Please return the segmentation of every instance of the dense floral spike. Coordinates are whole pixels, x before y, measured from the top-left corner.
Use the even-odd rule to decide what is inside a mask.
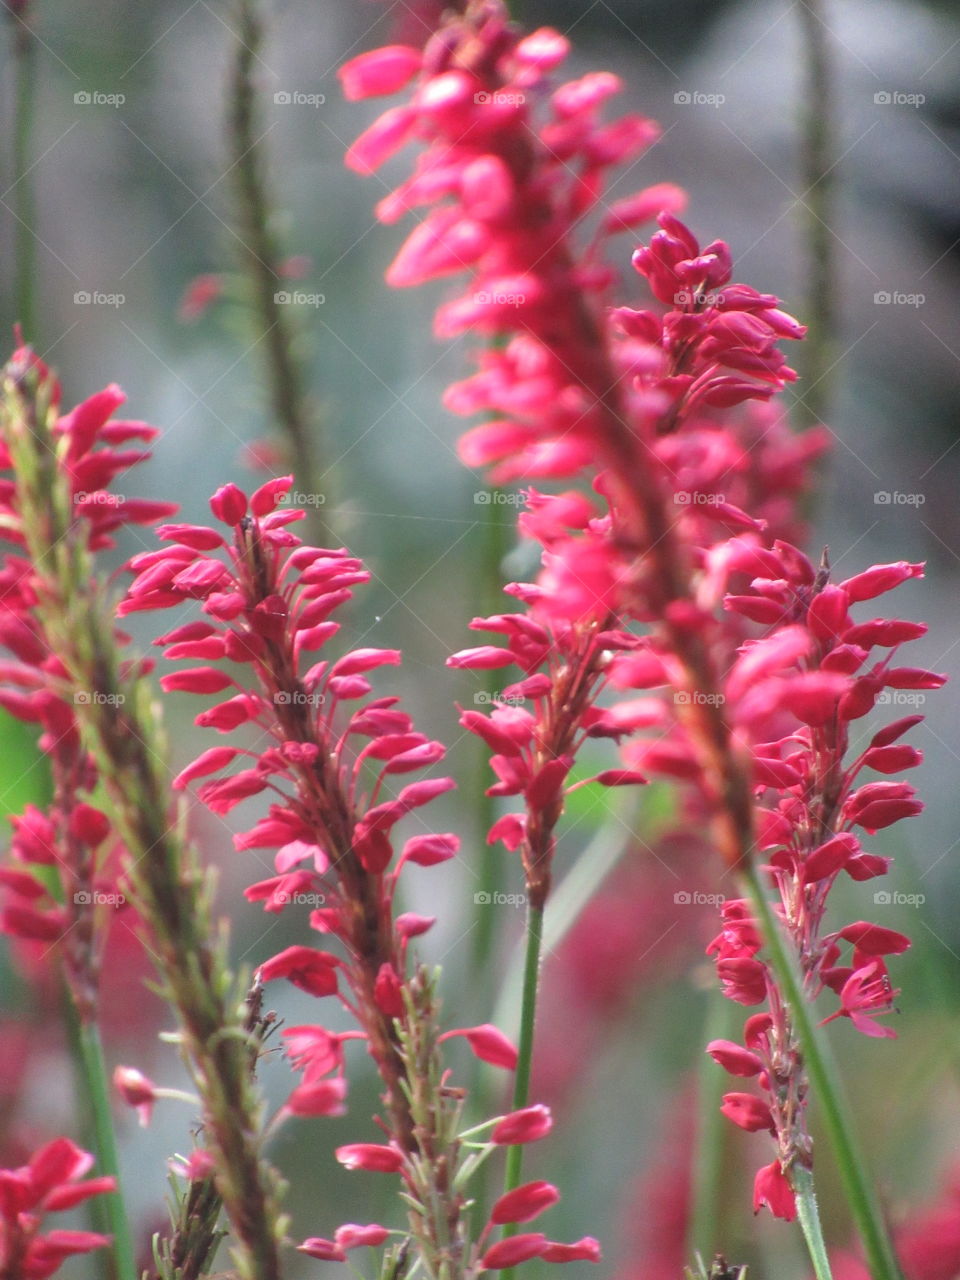
[[[678,202],[666,191],[659,200],[659,229],[632,257],[659,306],[602,311],[613,276],[596,254],[602,235],[658,214],[654,192],[605,211],[596,241],[581,251],[574,234],[582,214],[602,201],[603,171],[656,136],[646,121],[599,122],[600,105],[619,88],[615,76],[595,75],[548,90],[567,49],[565,38],[547,29],[523,40],[497,0],[479,0],[449,22],[396,80],[382,51],[351,63],[343,74],[351,96],[391,91],[416,76],[409,104],[392,108],[353,146],[347,163],[368,173],[410,139],[426,144],[414,176],[377,207],[389,223],[417,204],[435,207],[408,239],[387,274],[396,286],[468,270],[472,291],[439,308],[438,336],[470,331],[484,339],[479,372],[450,390],[446,405],[457,413],[490,415],[460,442],[466,464],[491,468],[493,482],[588,476],[607,509],[574,492],[549,498],[530,490],[520,529],[544,547],[538,582],[512,587],[528,612],[476,621],[501,641],[455,654],[451,665],[487,671],[517,663],[525,676],[509,692],[534,701],[534,711],[499,706],[487,718],[467,711],[460,723],[490,744],[498,780],[491,793],[524,796],[527,813],[507,815],[490,832],[522,855],[532,897],[542,904],[572,750],[602,681],[622,690],[668,689],[670,715],[639,698],[636,710],[597,712],[598,731],[618,738],[654,729],[625,747],[627,769],[599,779],[619,784],[651,773],[696,782],[715,845],[728,869],[741,869],[759,848],[781,852],[774,872],[819,910],[838,871],[865,878],[884,870],[884,862],[845,843],[854,826],[869,833],[920,810],[910,784],[883,780],[854,790],[840,770],[847,722],[867,713],[881,689],[936,687],[939,676],[881,664],[859,674],[872,646],[909,639],[911,624],[870,624],[848,636],[847,608],[918,574],[917,565],[879,566],[832,588],[785,539],[789,508],[762,500],[764,468],[782,493],[824,445],[822,432],[792,441],[772,415],[758,431],[768,400],[795,378],[779,347],[805,331],[772,297],[732,281],[731,254],[722,240],[703,246],[675,216]],[[882,956],[838,935],[817,961],[841,998],[839,1013],[870,1034],[892,998]],[[776,995],[745,905],[732,903],[717,947],[719,971],[729,996],[751,1006]],[[780,1162],[758,1178],[756,1199],[785,1214],[793,1205],[787,1174],[794,1159],[810,1162],[804,1134],[784,1135],[784,1116],[735,1094],[726,1109],[749,1127],[773,1127],[781,1140]],[[790,1046],[786,1113],[802,1117],[803,1068],[783,1000],[771,1040],[778,1055]],[[877,740],[856,767],[894,773],[919,761],[888,739]],[[639,622],[650,634],[611,646],[599,669],[585,618],[607,633]],[[558,697],[559,681],[586,672],[577,705]],[[569,647],[544,673],[540,665],[561,649],[550,627],[559,618]],[[774,629],[756,642],[742,643],[749,622]],[[853,945],[851,965],[838,965],[843,940]],[[763,465],[749,456],[762,443]]]
[[[78,1148],[67,1138],[57,1138],[35,1152],[25,1166],[14,1169],[0,1169],[0,1274],[21,1280],[44,1280],[55,1273],[69,1257],[90,1252],[110,1244],[110,1237],[95,1232],[55,1228],[41,1235],[44,1217],[51,1213],[69,1210],[91,1198],[115,1190],[115,1180],[109,1177],[84,1177],[94,1165],[94,1157]]]
[[[118,882],[122,851],[106,815],[90,803],[98,784],[97,767],[78,729],[77,710],[94,692],[74,687],[35,608],[44,581],[31,564],[25,531],[22,486],[30,481],[25,474],[0,487],[0,533],[19,550],[5,553],[0,571],[0,643],[10,656],[0,663],[0,704],[18,718],[41,728],[39,745],[50,765],[53,783],[53,800],[44,812],[30,805],[23,814],[12,818],[11,865],[0,869],[4,898],[0,929],[12,937],[59,947],[74,1005],[82,1021],[91,1022],[96,1015],[101,957],[111,916],[127,902]],[[47,366],[23,345],[15,351],[6,373],[14,386],[37,385],[43,399],[39,411],[50,416],[57,468],[64,481],[56,498],[64,506],[50,517],[70,524],[78,540],[91,552],[113,546],[113,534],[125,524],[149,524],[176,510],[174,505],[119,498],[107,488],[117,475],[150,456],[146,450],[118,448],[130,440],[151,441],[157,432],[145,423],[112,419],[125,397],[113,384],[65,413],[60,412],[60,388]],[[39,873],[42,867],[54,868],[57,889]],[[0,464],[9,469],[12,457],[5,441]]]
[[[824,933],[824,920],[831,888],[842,873],[859,882],[885,873],[890,860],[863,850],[860,836],[917,814],[922,807],[907,782],[861,780],[865,769],[886,776],[919,765],[923,755],[899,739],[923,717],[902,719],[853,746],[856,724],[894,689],[935,689],[945,678],[931,671],[894,665],[901,644],[924,633],[922,625],[896,620],[854,621],[850,608],[923,573],[920,565],[877,566],[835,586],[825,564],[818,569],[789,543],[775,543],[746,593],[726,598],[727,607],[748,617],[757,616],[750,603],[767,602],[775,612],[768,634],[745,643],[727,678],[727,713],[751,753],[760,817],[759,838],[778,897],[778,910],[795,948],[808,997],[813,1001],[825,988],[839,995],[840,1005],[824,1022],[845,1016],[865,1036],[892,1037],[895,1031],[876,1020],[891,1011],[897,992],[891,987],[885,957],[903,952],[910,941],[890,928],[861,921]],[[778,1163],[759,1173],[755,1200],[780,1216],[793,1217],[794,1204],[774,1170],[788,1174],[794,1162],[810,1163],[810,1144],[806,1129],[806,1080],[775,979],[762,957],[761,939],[746,902],[725,902],[722,931],[709,946],[728,997],[750,1007],[767,1004],[770,1012],[751,1015],[745,1027],[745,1047],[717,1041],[707,1049],[732,1076],[756,1076],[765,1101],[748,1094],[749,1102],[724,1110],[739,1125],[748,1112],[771,1120],[778,1146]]]
[[[410,959],[410,942],[432,927],[433,919],[393,911],[398,877],[406,864],[432,866],[456,855],[456,836],[430,833],[419,810],[455,785],[448,776],[409,781],[408,776],[443,760],[444,747],[418,733],[395,697],[374,697],[370,675],[401,660],[397,650],[362,647],[333,658],[319,656],[340,628],[332,615],[370,575],[347,550],[305,547],[288,527],[303,516],[282,506],[293,478],[271,479],[249,498],[233,485],[223,486],[210,501],[215,518],[229,528],[229,541],[217,529],[168,524],[157,531],[172,547],[131,560],[135,576],[119,611],[125,613],[197,603],[210,621],[186,622],[158,640],[170,658],[203,662],[160,678],[164,688],[206,696],[232,695],[197,715],[197,724],[227,733],[247,724],[260,730],[267,745],[255,752],[235,747],[212,747],[179,774],[176,787],[197,783],[198,797],[218,816],[268,790],[274,797],[266,815],[234,839],[238,850],[273,850],[273,875],[247,889],[247,897],[273,913],[306,904],[313,929],[342,945],[342,954],[302,944],[291,945],[259,966],[262,982],[285,980],[317,998],[337,997],[356,1019],[360,1031],[334,1034],[317,1025],[284,1031],[290,1060],[303,1077],[284,1108],[292,1115],[342,1115],[347,1091],[343,1046],[351,1039],[363,1038],[384,1083],[386,1144],[358,1143],[339,1148],[337,1157],[347,1168],[399,1174],[413,1209],[409,1227],[432,1275],[441,1249],[455,1253],[463,1276],[476,1267],[481,1243],[472,1249],[457,1172],[464,1158],[458,1129],[463,1097],[443,1084],[440,1042],[461,1035],[480,1059],[510,1070],[516,1066],[516,1048],[494,1027],[485,1025],[438,1033],[434,980]],[[528,1114],[500,1118],[489,1139],[494,1145],[544,1137],[551,1125],[544,1108],[530,1108]],[[349,1247],[342,1229],[332,1241],[313,1237],[301,1247],[311,1255],[342,1261]],[[413,814],[425,828],[398,845],[395,830]],[[231,661],[249,675],[228,676],[210,661]]]
[[[0,460],[13,474],[3,485],[4,529],[25,554],[11,553],[4,562],[10,616],[24,625],[5,634],[42,636],[51,658],[39,663],[68,714],[54,726],[59,732],[79,730],[84,750],[94,752],[116,830],[127,851],[124,869],[131,899],[144,920],[163,992],[179,1016],[179,1040],[202,1102],[204,1138],[214,1156],[218,1193],[236,1235],[234,1257],[243,1279],[280,1280],[276,1177],[259,1153],[259,1104],[250,1078],[257,1045],[243,1018],[243,1000],[227,969],[224,938],[210,918],[210,883],[172,808],[158,716],[142,679],[151,664],[123,657],[125,638],[114,628],[113,603],[96,569],[95,553],[112,544],[112,534],[124,523],[150,523],[177,510],[173,504],[126,502],[102,487],[141,456],[119,453],[111,446],[154,432],[140,424],[109,421],[122,396],[112,387],[62,417],[59,412],[59,386],[49,369],[27,348],[19,347],[3,372],[0,411]],[[67,826],[71,836],[94,849],[107,838],[101,813],[75,801],[71,805]],[[17,835],[37,834],[33,814]],[[44,862],[43,850],[33,841],[34,861]],[[47,708],[54,706],[42,689],[37,698]],[[23,652],[20,661],[39,661],[36,653]],[[220,1199],[211,1212],[215,1236]]]

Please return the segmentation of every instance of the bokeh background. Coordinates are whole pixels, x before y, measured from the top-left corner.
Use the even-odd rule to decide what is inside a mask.
[[[500,979],[515,963],[522,912],[509,903],[476,904],[476,894],[520,892],[517,866],[486,862],[475,799],[485,782],[476,743],[461,741],[453,700],[471,701],[483,684],[446,671],[446,654],[468,643],[467,620],[494,607],[490,560],[510,579],[531,567],[510,539],[514,509],[475,502],[484,483],[455,460],[459,423],[440,407],[442,389],[466,369],[464,349],[431,338],[431,313],[445,288],[391,292],[381,279],[404,229],[378,226],[370,211],[408,161],[364,181],[343,169],[343,151],[380,108],[342,102],[334,71],[344,59],[394,36],[416,39],[425,6],[354,0],[281,0],[263,10],[269,34],[257,67],[263,144],[283,251],[308,258],[293,319],[320,431],[323,484],[317,524],[367,560],[375,576],[353,604],[344,639],[405,649],[399,688],[425,730],[449,742],[461,787],[444,820],[464,835],[464,857],[409,884],[411,906],[441,917],[423,952],[443,964],[449,1022],[515,1018],[515,1000]],[[179,499],[187,519],[202,519],[209,493],[226,480],[255,485],[249,446],[271,435],[258,347],[239,288],[224,103],[235,17],[220,0],[80,0],[68,6],[35,0],[37,120],[31,147],[39,321],[28,337],[60,371],[69,403],[117,379],[131,414],[162,426],[155,459],[136,479],[137,495]],[[822,15],[834,69],[835,164],[829,227],[838,320],[831,347],[824,418],[835,440],[811,503],[812,547],[827,544],[841,577],[881,560],[925,559],[929,577],[896,593],[903,611],[932,625],[914,658],[939,670],[957,670],[960,546],[957,295],[960,265],[960,14],[956,5],[877,0],[827,0]],[[528,1157],[528,1173],[557,1180],[565,1195],[549,1226],[560,1239],[591,1232],[605,1243],[604,1274],[648,1280],[680,1276],[698,1094],[724,1085],[699,1065],[706,1039],[736,1030],[738,1010],[724,1008],[702,953],[716,913],[692,900],[724,889],[693,840],[673,832],[670,798],[656,790],[634,806],[580,800],[565,825],[560,870],[576,869],[555,910],[556,941],[547,958],[538,1091],[558,1108],[556,1135]],[[616,195],[668,179],[690,191],[687,219],[704,241],[720,236],[732,244],[738,278],[778,295],[803,319],[808,305],[810,203],[800,161],[806,95],[800,0],[599,0],[595,3],[514,3],[525,25],[554,24],[575,41],[571,73],[612,68],[625,80],[624,104],[662,122],[663,140],[617,182]],[[873,903],[873,885],[851,885],[836,911],[907,931],[916,946],[895,968],[901,995],[897,1042],[865,1042],[845,1023],[832,1029],[865,1146],[893,1213],[907,1219],[948,1185],[960,1121],[960,908],[956,686],[929,698],[919,779],[927,814],[871,846],[898,859],[887,889],[923,902]],[[82,1134],[50,982],[5,958],[0,1036],[0,1154],[15,1164],[26,1145],[57,1132]],[[340,1170],[332,1146],[369,1137],[376,1088],[358,1054],[348,1117],[298,1122],[278,1135],[273,1153],[288,1182],[294,1235],[329,1234],[341,1220],[396,1220],[375,1178]],[[807,1273],[793,1230],[749,1214],[749,1187],[766,1141],[729,1129],[720,1170],[721,1228],[714,1244],[757,1276],[789,1280]],[[132,938],[118,939],[107,967],[107,1057],[179,1083],[176,1059],[155,1034],[170,1027],[160,1003],[144,992]],[[190,1108],[161,1105],[149,1130],[119,1114],[127,1184],[143,1240],[162,1223],[166,1157],[189,1146]],[[232,915],[237,962],[250,965],[306,934],[303,921],[264,916],[240,894],[262,871],[232,853],[226,829],[196,814],[208,856],[221,863],[221,905]],[[0,331],[10,334],[18,201],[9,130],[3,130],[6,166],[0,188]],[[8,727],[0,769],[0,808],[9,813],[44,790],[29,738]],[[226,294],[191,323],[179,316],[188,282],[206,272],[223,277]],[[184,697],[167,708],[173,757],[181,765],[200,745]],[[831,1244],[849,1240],[838,1189],[825,1158],[820,1189]],[[295,992],[276,991],[272,1004],[290,1024],[329,1017]],[[5,24],[0,88],[5,121],[13,112],[12,18]],[[277,1054],[263,1080],[275,1107],[292,1082]],[[503,1082],[483,1074],[473,1082],[494,1103]],[[622,299],[639,304],[639,281],[626,269]],[[323,1276],[323,1265],[306,1260],[290,1274]],[[275,101],[275,94],[314,96],[316,103]],[[64,1275],[94,1274],[80,1259]]]

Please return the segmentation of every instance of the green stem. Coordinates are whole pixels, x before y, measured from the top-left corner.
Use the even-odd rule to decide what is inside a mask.
[[[261,343],[271,414],[286,437],[291,464],[300,486],[320,498],[323,480],[326,500],[333,484],[329,469],[320,470],[321,445],[319,424],[307,396],[305,372],[295,350],[294,320],[289,306],[278,301],[277,292],[281,284],[280,253],[273,229],[273,211],[267,184],[265,149],[258,119],[258,106],[253,70],[264,38],[257,0],[238,0],[235,9],[238,31],[231,78],[229,132],[241,264],[251,287],[256,336]],[[310,520],[318,535],[330,532],[315,505]]]
[[[790,1009],[794,1028],[800,1042],[809,1079],[836,1162],[848,1204],[863,1245],[871,1280],[904,1280],[875,1194],[865,1174],[865,1167],[850,1121],[850,1111],[828,1048],[811,1015],[800,978],[781,929],[765,892],[756,866],[749,862],[740,870],[745,894],[750,900],[766,944],[768,958]],[[816,1217],[816,1202],[812,1195],[812,1174],[811,1193],[807,1200],[811,1213]],[[798,1169],[791,1174],[796,1191]]]
[[[33,190],[27,172],[34,113],[34,78],[35,42],[26,21],[14,19],[15,24],[13,40],[16,83],[15,94],[15,117],[13,129],[14,207],[16,220],[15,239],[15,280],[14,293],[17,316],[27,340],[36,341],[34,326],[34,275],[35,259]]]
[[[518,1059],[512,1105],[515,1111],[527,1106],[531,1078],[544,916],[544,907],[528,904],[526,922],[526,940],[520,1034],[518,1049]],[[522,1184],[523,1144],[510,1145],[507,1155],[504,1188],[505,1193]],[[511,1267],[503,1272],[504,1280],[513,1280],[514,1271]],[[516,1233],[516,1226],[505,1228],[505,1237]]]
[[[688,1226],[687,1253],[689,1257],[711,1257],[724,1244],[719,1237],[720,1216],[719,1207],[726,1128],[726,1123],[720,1108],[727,1079],[709,1056],[704,1052],[698,1074],[696,1143],[693,1155],[693,1203]],[[729,1037],[732,1021],[732,1006],[728,1000],[711,1000],[705,1027],[707,1042]]]
[[[832,1274],[821,1227],[812,1173],[811,1169],[798,1166],[792,1171],[792,1179],[797,1205],[798,1218],[804,1235],[814,1268],[817,1280],[832,1280]]]
[[[805,321],[808,325],[804,364],[804,387],[796,415],[802,424],[821,421],[829,403],[829,371],[833,333],[836,327],[835,257],[832,232],[834,169],[833,81],[829,38],[823,15],[823,0],[805,0],[799,7],[806,67],[801,146],[801,164],[806,233],[804,251],[807,292],[805,300]]]
[[[501,564],[508,547],[507,522],[496,517],[501,508],[496,504],[490,506],[491,517],[484,525],[479,567],[480,583],[480,601],[483,613],[496,613],[502,602],[502,583]],[[485,836],[497,817],[495,797],[487,796],[483,778],[488,771],[489,748],[477,741],[478,754],[476,812],[482,835],[479,872],[481,886],[489,894],[500,887],[503,868],[502,846],[498,843],[488,843]],[[475,912],[476,921],[473,933],[472,960],[475,972],[484,972],[493,955],[500,913],[491,909],[489,904],[479,904]]]
[[[78,1021],[76,1027],[76,1052],[79,1069],[89,1104],[99,1174],[114,1177],[119,1185],[119,1160],[113,1124],[107,1073],[99,1032],[95,1023],[86,1023]],[[112,1252],[116,1280],[136,1280],[137,1272],[133,1242],[122,1194],[119,1189],[100,1198],[105,1211],[108,1229],[113,1238]]]

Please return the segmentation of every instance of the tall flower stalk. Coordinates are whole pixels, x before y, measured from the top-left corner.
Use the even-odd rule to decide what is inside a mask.
[[[626,747],[630,770],[615,781],[638,781],[640,769],[696,779],[720,863],[754,888],[760,796],[778,772],[746,729],[753,713],[747,672],[790,665],[791,629],[766,641],[747,638],[733,676],[717,608],[730,584],[772,573],[769,562],[798,553],[765,535],[769,523],[730,499],[750,465],[737,439],[746,401],[764,402],[795,379],[777,344],[805,333],[772,297],[731,281],[731,253],[721,240],[704,246],[669,212],[659,213],[660,229],[632,260],[662,309],[602,311],[613,277],[596,252],[604,235],[636,225],[681,201],[675,189],[653,189],[602,208],[597,235],[583,251],[574,236],[579,222],[602,201],[604,169],[656,138],[656,127],[632,117],[604,125],[600,106],[619,87],[615,77],[597,74],[553,88],[545,122],[535,109],[568,45],[550,29],[521,38],[499,3],[478,0],[448,22],[422,52],[395,46],[353,60],[341,73],[348,97],[394,92],[415,81],[408,104],[389,109],[349,150],[347,162],[368,173],[410,139],[427,144],[414,176],[378,204],[378,215],[389,223],[417,204],[435,207],[407,239],[386,275],[390,284],[406,285],[468,269],[471,291],[441,306],[435,329],[441,338],[469,331],[501,341],[480,355],[480,372],[451,390],[446,404],[457,412],[491,411],[500,416],[471,430],[460,444],[467,464],[492,466],[495,482],[588,475],[606,504],[599,509],[575,492],[548,498],[531,489],[520,529],[543,544],[543,570],[537,583],[511,587],[528,611],[474,623],[506,634],[510,648],[488,646],[454,655],[453,664],[493,670],[518,660],[528,679],[512,691],[535,702],[536,713],[498,708],[480,724],[468,712],[460,723],[487,738],[499,780],[494,793],[525,795],[526,815],[505,817],[492,833],[520,851],[533,907],[543,906],[574,739],[549,736],[558,719],[542,712],[552,698],[584,732],[605,732],[569,692],[579,666],[570,657],[538,684],[544,615],[574,624],[599,614],[604,638],[598,675],[624,689],[671,688],[675,726],[668,746],[641,742]],[[802,1143],[781,1152],[775,1176],[803,1202],[802,1223],[819,1274],[828,1270],[810,1180],[809,1152]],[[822,1060],[800,990],[778,968],[775,995],[782,1043]],[[897,1275],[882,1220],[861,1179],[847,1190],[865,1242],[882,1277]],[[808,678],[798,671],[767,710],[802,721]],[[535,1010],[538,916],[531,915],[523,1033],[530,1043]],[[832,812],[838,784],[820,766],[812,804]],[[850,1001],[869,1000],[882,977],[871,968],[868,979],[851,977]],[[791,1126],[802,1113],[799,1078],[785,1101]],[[818,1068],[825,1108],[840,1115],[830,1079]],[[626,736],[642,726],[642,716],[617,721],[612,737]],[[764,623],[773,599],[742,612]],[[796,466],[797,448],[784,444],[782,467]],[[850,683],[852,661],[829,678]],[[883,685],[862,694],[864,715]],[[843,1170],[845,1133],[833,1131]],[[644,637],[623,630],[634,621],[647,629]],[[538,768],[531,771],[523,747],[529,742]]]
[[[210,913],[210,885],[178,816],[171,813],[168,775],[141,662],[122,659],[108,595],[95,573],[93,553],[111,543],[111,533],[126,523],[149,523],[175,512],[175,505],[114,497],[107,487],[117,472],[140,460],[113,446],[152,432],[141,423],[109,422],[123,395],[113,386],[64,415],[59,414],[59,387],[49,370],[26,348],[18,349],[4,371],[2,438],[14,479],[4,495],[3,521],[6,534],[23,547],[28,559],[8,557],[8,567],[20,574],[22,618],[39,623],[55,656],[52,673],[72,697],[83,734],[96,760],[126,852],[125,875],[132,897],[148,928],[148,942],[165,994],[179,1014],[183,1052],[203,1102],[204,1127],[215,1161],[217,1184],[238,1239],[238,1267],[245,1280],[276,1280],[280,1274],[275,1178],[259,1154],[259,1106],[249,1080],[249,1039],[243,1028],[242,993],[236,991]]]
[[[545,1107],[528,1107],[461,1133],[466,1091],[448,1085],[440,1047],[451,1037],[464,1037],[479,1059],[510,1070],[517,1066],[517,1051],[490,1025],[440,1031],[437,977],[408,954],[435,919],[393,910],[398,878],[405,866],[433,867],[455,856],[460,842],[453,833],[417,832],[395,854],[394,829],[454,784],[447,776],[395,786],[393,781],[441,761],[444,746],[416,732],[394,697],[372,698],[371,672],[400,663],[397,650],[363,648],[317,660],[341,627],[331,616],[370,575],[346,550],[308,547],[289,530],[304,513],[283,508],[294,478],[282,477],[262,485],[251,497],[227,484],[211,500],[213,515],[230,532],[229,542],[217,528],[181,524],[161,526],[158,536],[174,544],[167,552],[134,557],[137,573],[120,610],[125,614],[200,602],[210,621],[187,622],[159,640],[171,658],[206,662],[160,678],[165,691],[210,695],[235,687],[238,693],[198,714],[197,724],[228,734],[249,723],[263,730],[269,745],[257,753],[233,746],[212,747],[180,773],[173,786],[182,788],[203,777],[197,796],[222,817],[243,801],[270,791],[277,798],[255,826],[234,838],[240,850],[274,849],[275,875],[248,888],[246,895],[272,913],[311,904],[310,926],[341,946],[340,952],[296,944],[263,961],[257,970],[263,983],[284,979],[317,998],[337,997],[356,1021],[358,1031],[334,1034],[318,1024],[284,1031],[290,1061],[304,1076],[285,1103],[283,1116],[341,1115],[346,1099],[345,1047],[354,1038],[364,1041],[381,1077],[385,1144],[362,1142],[341,1147],[336,1155],[347,1168],[399,1174],[409,1212],[409,1238],[427,1275],[436,1280],[470,1277],[493,1263],[486,1242],[491,1224],[473,1241],[466,1197],[467,1180],[497,1145],[512,1147],[546,1135],[551,1123]],[[313,1257],[344,1261],[350,1249],[386,1243],[390,1232],[378,1224],[346,1224],[331,1238],[311,1237],[299,1247]],[[598,1257],[594,1240],[564,1246],[539,1236],[520,1242],[523,1257]],[[225,658],[248,668],[249,682],[243,685],[209,662]],[[492,1127],[489,1142],[470,1141]],[[246,756],[244,769],[225,772]]]
[[[262,363],[272,417],[286,439],[287,453],[305,491],[313,495],[321,494],[321,437],[317,415],[311,411],[302,361],[298,357],[291,307],[282,301],[283,267],[275,230],[276,213],[271,206],[266,169],[266,150],[259,119],[256,73],[264,36],[259,0],[236,0],[232,13],[236,28],[231,70],[228,136],[240,258],[249,286],[258,345],[262,346]]]

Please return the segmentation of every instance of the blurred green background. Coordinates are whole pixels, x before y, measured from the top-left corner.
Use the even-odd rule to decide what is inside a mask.
[[[431,339],[431,310],[454,285],[397,293],[381,278],[405,231],[375,223],[371,207],[409,167],[405,157],[365,181],[343,169],[343,151],[380,108],[342,102],[334,71],[350,55],[418,29],[418,6],[358,0],[287,0],[264,8],[268,36],[256,71],[278,235],[286,253],[310,258],[294,320],[323,440],[323,522],[371,566],[374,581],[354,600],[343,641],[403,647],[406,662],[395,682],[424,730],[449,742],[461,790],[440,821],[464,835],[464,859],[408,879],[409,905],[442,917],[423,952],[445,965],[449,1022],[486,1021],[496,1006],[499,965],[477,966],[475,892],[520,890],[517,866],[505,862],[494,885],[479,872],[480,825],[470,803],[484,779],[482,758],[457,728],[454,699],[470,702],[481,683],[446,671],[444,657],[469,642],[468,618],[495,605],[481,564],[501,541],[507,578],[530,571],[526,553],[510,550],[512,508],[476,504],[482,480],[455,460],[459,423],[440,407],[442,390],[467,369],[465,349]],[[154,459],[131,483],[136,495],[179,499],[187,520],[204,519],[208,494],[228,480],[255,486],[245,449],[270,432],[257,349],[235,287],[193,324],[177,318],[183,291],[197,274],[236,271],[224,102],[235,17],[226,3],[50,2],[35,3],[37,120],[31,145],[39,322],[27,336],[60,371],[68,404],[117,379],[128,393],[128,411],[163,428]],[[927,559],[928,579],[898,591],[897,607],[932,626],[909,660],[951,671],[960,634],[957,369],[960,236],[960,16],[957,7],[890,0],[837,0],[824,10],[836,73],[835,208],[829,219],[839,317],[831,354],[828,423],[837,441],[817,488],[811,547],[827,544],[840,577],[882,560]],[[528,1173],[557,1180],[565,1196],[549,1227],[561,1239],[591,1231],[605,1242],[604,1274],[647,1279],[679,1275],[678,1225],[702,1046],[725,1011],[701,952],[715,921],[673,901],[677,889],[717,892],[709,866],[678,850],[681,879],[646,851],[658,798],[606,820],[615,833],[633,824],[627,902],[618,890],[620,951],[601,913],[567,957],[548,957],[542,1081],[562,1120],[549,1143],[529,1155]],[[773,0],[615,0],[514,5],[527,26],[551,23],[572,36],[571,73],[612,68],[625,79],[623,103],[662,122],[663,140],[617,182],[615,194],[667,179],[690,190],[689,222],[703,241],[722,236],[732,245],[737,278],[784,297],[786,308],[806,318],[808,196],[799,165],[804,69],[798,4]],[[865,1143],[893,1213],[935,1193],[957,1149],[960,949],[955,685],[923,706],[929,718],[913,739],[928,755],[917,781],[929,807],[923,818],[870,845],[898,857],[888,890],[925,897],[923,906],[873,902],[873,885],[852,885],[835,907],[837,918],[873,918],[912,935],[915,949],[896,966],[899,1041],[866,1044],[846,1023],[832,1028]],[[370,1138],[376,1088],[357,1056],[349,1116],[296,1123],[275,1143],[297,1235],[328,1235],[341,1220],[398,1220],[375,1177],[344,1174],[331,1156],[333,1144]],[[752,1169],[769,1159],[765,1138],[727,1132],[720,1248],[777,1280],[806,1275],[793,1231],[748,1213]],[[261,868],[232,855],[222,824],[197,816],[210,857],[223,861],[221,897],[234,922],[237,958],[249,966],[305,934],[302,922],[265,916],[239,896]],[[147,1131],[120,1116],[130,1195],[144,1233],[160,1224],[166,1156],[187,1146],[191,1115],[167,1103]],[[47,1035],[5,1143],[76,1129],[67,1067],[55,1035]],[[0,328],[10,333],[18,208],[12,149],[12,18],[1,55],[6,165],[0,198]],[[139,1035],[107,1032],[109,1061],[130,1061],[169,1084],[178,1078],[170,1052],[153,1040],[164,1013],[127,992]],[[586,799],[568,823],[559,861],[566,870],[603,827],[604,807]],[[3,741],[2,810],[23,806],[24,734],[10,729]],[[199,748],[188,698],[168,708],[175,762],[182,765]],[[830,1242],[848,1240],[839,1191],[824,1160],[821,1189]],[[331,1017],[294,991],[270,995],[290,1023]],[[492,905],[504,963],[520,931],[521,912]],[[29,1023],[33,997],[4,969],[11,1020]],[[282,1102],[292,1078],[278,1060],[264,1080],[273,1104]],[[639,306],[638,278],[625,269],[622,300]],[[275,94],[321,98],[317,104],[275,101]],[[589,984],[618,987],[605,1005]],[[323,1265],[306,1261],[296,1274],[323,1276]],[[626,269],[632,244],[615,241]],[[63,1274],[90,1274],[77,1260]]]

